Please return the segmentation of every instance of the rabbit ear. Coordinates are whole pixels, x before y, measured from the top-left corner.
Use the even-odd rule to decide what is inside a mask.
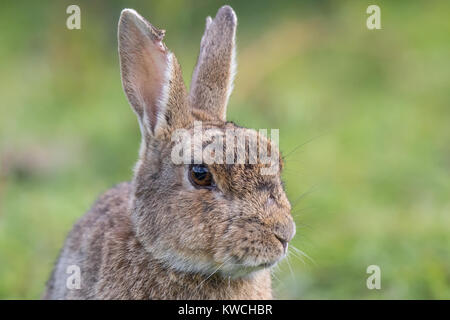
[[[232,8],[228,6],[224,6],[219,9],[215,18],[208,17],[206,21],[206,26],[204,34],[201,41],[200,50],[198,61],[193,74],[190,92],[190,101],[193,108],[201,109],[210,115],[221,120],[226,120],[226,106],[233,87],[233,81],[236,67],[235,60],[235,37],[237,22],[237,18]]]
[[[175,57],[162,42],[165,32],[154,27],[135,11],[130,9],[124,9],[121,14],[118,30],[119,52],[123,87],[129,101],[138,117],[142,133],[144,137],[148,134],[155,135],[162,129],[173,126],[177,126],[177,122],[183,121],[189,112],[187,96],[179,65]]]

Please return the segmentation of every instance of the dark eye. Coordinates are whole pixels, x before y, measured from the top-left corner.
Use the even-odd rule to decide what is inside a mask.
[[[189,173],[189,177],[191,182],[194,186],[203,187],[210,187],[214,185],[213,179],[211,174],[206,166],[202,165],[191,165]]]

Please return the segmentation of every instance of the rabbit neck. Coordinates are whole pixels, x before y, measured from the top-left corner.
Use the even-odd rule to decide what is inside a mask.
[[[177,271],[167,268],[156,261],[151,261],[151,270],[155,279],[159,279],[152,291],[153,295],[152,299],[215,299],[272,299],[270,271],[266,270],[257,272],[249,277],[234,279],[216,274],[210,275],[183,272]]]
[[[108,239],[108,249],[102,262],[102,275],[97,287],[100,298],[121,299],[272,299],[270,270],[263,270],[256,272],[249,277],[234,279],[215,274],[211,275],[198,273],[183,272],[169,268],[155,258],[150,249],[145,247],[136,235],[130,219],[122,216],[120,220],[115,223],[117,227]]]

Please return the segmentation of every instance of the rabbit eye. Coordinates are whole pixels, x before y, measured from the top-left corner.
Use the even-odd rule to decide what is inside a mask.
[[[207,167],[203,165],[191,165],[189,173],[189,177],[191,182],[194,186],[205,187],[210,187],[214,185],[212,177],[212,175],[209,171]]]

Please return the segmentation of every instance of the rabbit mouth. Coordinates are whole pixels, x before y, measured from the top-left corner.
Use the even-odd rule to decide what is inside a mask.
[[[270,268],[276,265],[277,262],[265,262],[267,263],[263,263],[258,266],[260,268],[265,268],[263,269]]]
[[[233,279],[243,278],[247,278],[250,277],[257,272],[260,271],[269,269],[274,266],[278,262],[269,262],[254,266],[243,266],[235,267],[229,270],[222,270],[221,272],[222,276],[227,278],[229,277]]]
[[[252,268],[253,268],[257,270],[265,269],[269,269],[273,267],[280,261],[285,257],[283,256],[278,259],[273,261],[271,261],[262,263],[254,267],[249,267]]]
[[[271,261],[264,262],[256,265],[247,263],[238,262],[225,264],[219,271],[222,276],[226,277],[230,277],[233,279],[250,277],[252,275],[256,272],[269,269],[275,266],[283,257],[279,257],[281,258]]]
[[[248,254],[240,256],[239,254],[232,254],[222,260],[223,262],[219,267],[219,273],[226,277],[238,278],[241,277],[246,277],[259,271],[270,269],[286,257],[288,245],[288,241],[275,235],[270,244],[270,250],[262,255],[258,254],[254,255],[252,254]],[[269,242],[265,244],[269,247]]]

